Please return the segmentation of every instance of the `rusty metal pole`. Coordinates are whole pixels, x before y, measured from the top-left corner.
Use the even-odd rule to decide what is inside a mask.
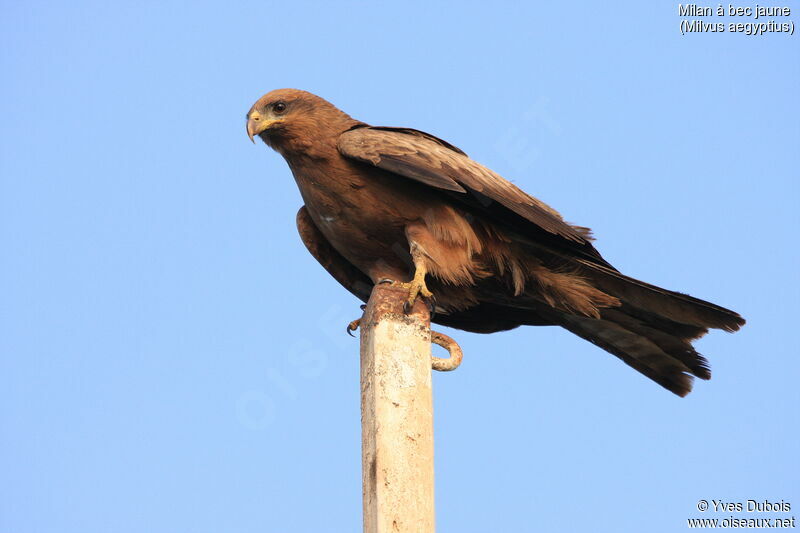
[[[408,294],[407,290],[389,285],[375,285],[361,321],[361,378],[363,521],[365,533],[434,533],[434,506],[433,416],[431,378],[431,337],[429,312],[424,302],[418,299],[410,315],[403,314],[403,303]]]

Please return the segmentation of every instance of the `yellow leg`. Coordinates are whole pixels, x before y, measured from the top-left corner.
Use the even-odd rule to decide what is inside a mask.
[[[388,284],[408,290],[408,296],[404,305],[404,311],[408,314],[419,296],[429,299],[428,304],[432,314],[435,310],[435,297],[427,287],[425,279],[427,273],[425,253],[415,241],[410,240],[410,252],[414,267],[414,274],[412,280],[408,282],[401,282],[396,280],[403,275],[402,270],[387,267],[386,263],[377,262],[374,269],[368,272],[370,277],[376,284]],[[355,328],[348,328],[352,332]]]
[[[427,274],[423,253],[414,242],[411,242],[411,253],[415,269],[413,279],[409,282],[400,283],[399,285],[409,290],[409,295],[404,308],[407,314],[411,310],[418,296],[432,299],[433,295],[426,285],[425,278]]]
[[[427,287],[425,281],[426,271],[423,265],[415,265],[415,273],[412,281],[398,284],[410,291],[404,309],[409,313],[419,295],[427,298],[434,296]]]

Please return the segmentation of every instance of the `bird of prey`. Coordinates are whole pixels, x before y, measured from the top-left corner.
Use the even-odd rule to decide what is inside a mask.
[[[256,135],[287,160],[304,202],[297,215],[297,226],[303,242],[314,257],[342,285],[365,303],[374,285],[388,279],[408,290],[409,306],[420,296],[433,304],[435,323],[471,332],[490,333],[528,325],[558,325],[600,347],[675,394],[684,396],[691,391],[693,376],[710,379],[709,363],[690,344],[713,327],[733,333],[746,322],[739,314],[706,301],[652,285],[624,275],[606,261],[594,247],[589,229],[567,223],[556,210],[531,196],[446,141],[412,128],[372,126],[354,119],[324,99],[302,90],[278,89],[260,98],[247,113],[247,133],[252,141]]]

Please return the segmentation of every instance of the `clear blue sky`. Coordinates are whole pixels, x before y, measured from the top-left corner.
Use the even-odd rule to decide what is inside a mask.
[[[467,356],[458,372],[434,376],[438,531],[683,532],[700,499],[789,501],[800,515],[798,448],[798,331],[800,72],[799,36],[680,35],[676,2],[540,3],[526,7],[486,3],[256,2],[234,5],[180,2],[3,2],[0,19],[0,243],[0,473],[0,533],[211,532],[359,531],[361,525],[360,430],[357,341],[345,336],[344,325],[359,314],[358,302],[332,280],[307,253],[293,228],[300,197],[284,161],[262,144],[253,147],[245,136],[244,112],[266,91],[284,86],[311,90],[367,123],[416,127],[443,137],[561,211],[568,220],[594,228],[604,256],[630,275],[736,309],[749,325],[733,336],[716,331],[697,344],[713,365],[714,378],[680,400],[589,343],[554,328],[529,328],[489,336],[455,333]]]

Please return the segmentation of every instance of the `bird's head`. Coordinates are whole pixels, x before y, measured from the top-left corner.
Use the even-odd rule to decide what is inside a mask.
[[[311,93],[295,89],[280,89],[269,92],[259,99],[251,108],[247,114],[247,135],[254,142],[255,135],[261,137],[264,142],[271,145],[282,138],[303,137],[313,139],[315,132],[324,131],[354,122],[349,116],[325,100]]]

